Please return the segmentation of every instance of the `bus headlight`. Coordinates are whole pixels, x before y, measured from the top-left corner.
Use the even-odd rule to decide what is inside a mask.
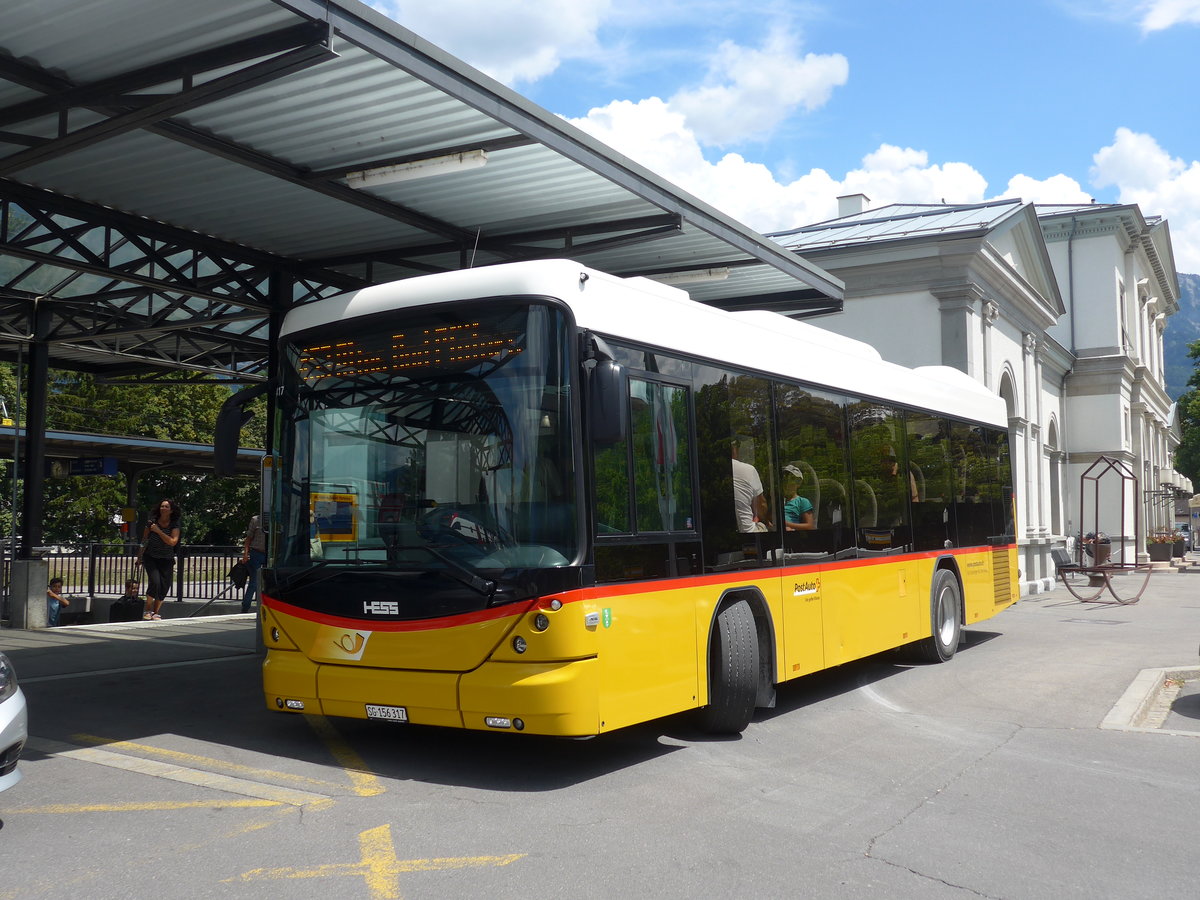
[[[543,632],[550,626],[550,619],[543,613],[540,612],[535,615],[533,625],[536,631]]]
[[[527,649],[527,643],[524,637],[517,635],[512,639],[512,647],[515,652],[519,654],[525,653]]]

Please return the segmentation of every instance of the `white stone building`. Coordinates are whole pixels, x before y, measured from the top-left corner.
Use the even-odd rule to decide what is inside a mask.
[[[1145,536],[1153,527],[1164,484],[1191,489],[1170,468],[1178,432],[1171,432],[1171,405],[1163,387],[1162,324],[1177,309],[1178,287],[1165,220],[1144,218],[1136,206],[1099,204],[1069,207],[1038,207],[1015,199],[968,205],[898,204],[871,210],[862,194],[839,198],[840,218],[772,236],[846,283],[844,312],[812,320],[821,327],[871,343],[888,360],[910,366],[941,364],[960,368],[1005,398],[1008,403],[1023,594],[1037,593],[1053,587],[1055,572],[1050,552],[1082,531],[1103,530],[1114,537],[1114,559],[1144,559]],[[1086,481],[1087,502],[1081,509],[1081,475],[1101,457],[1136,475],[1140,484]]]

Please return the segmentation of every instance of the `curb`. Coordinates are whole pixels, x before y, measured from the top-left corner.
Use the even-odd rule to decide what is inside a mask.
[[[1165,720],[1171,705],[1179,692],[1179,683],[1200,679],[1200,667],[1166,667],[1141,670],[1122,696],[1113,707],[1100,725],[1101,729],[1168,734],[1195,737],[1200,737],[1200,731],[1167,730],[1160,727]]]

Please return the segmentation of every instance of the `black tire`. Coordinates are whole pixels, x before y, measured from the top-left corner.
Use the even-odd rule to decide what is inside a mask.
[[[709,655],[709,704],[700,711],[700,725],[707,732],[717,734],[739,734],[749,725],[755,709],[760,650],[753,613],[748,602],[741,600],[727,606],[718,613],[710,640]]]
[[[962,597],[957,580],[952,572],[944,569],[935,572],[931,588],[930,610],[931,626],[931,636],[916,643],[915,648],[920,659],[926,662],[935,663],[947,662],[955,656],[961,637]]]

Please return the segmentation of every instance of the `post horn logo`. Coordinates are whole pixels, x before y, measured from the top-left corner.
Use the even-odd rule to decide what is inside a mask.
[[[343,634],[339,639],[334,642],[340,650],[350,656],[356,656],[361,654],[366,641],[365,636],[358,632],[352,634],[348,633]]]

